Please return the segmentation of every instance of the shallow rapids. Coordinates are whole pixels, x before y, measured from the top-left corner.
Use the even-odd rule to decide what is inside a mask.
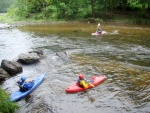
[[[91,36],[91,33],[96,31],[97,24],[73,23],[65,23],[63,24],[50,24],[28,25],[17,28],[5,30],[0,30],[0,60],[4,59],[13,60],[21,53],[25,53],[32,50],[37,49],[43,50],[44,54],[44,58],[37,63],[32,65],[23,65],[23,73],[19,74],[8,79],[1,86],[10,94],[18,89],[16,82],[22,75],[26,76],[28,80],[32,80],[42,73],[46,72],[47,76],[41,85],[29,95],[17,103],[22,107],[15,113],[87,113],[148,113],[150,110],[150,45],[150,30],[148,27],[140,26],[109,25],[107,24],[101,25],[101,28],[107,32],[107,34],[100,36]],[[90,78],[93,75],[105,74],[107,78],[102,84],[92,89],[74,94],[67,94],[64,89],[76,81],[79,73],[83,72],[86,78]]]

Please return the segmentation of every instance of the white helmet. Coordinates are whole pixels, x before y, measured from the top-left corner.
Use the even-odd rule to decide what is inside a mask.
[[[98,23],[98,28],[100,25],[100,23]]]

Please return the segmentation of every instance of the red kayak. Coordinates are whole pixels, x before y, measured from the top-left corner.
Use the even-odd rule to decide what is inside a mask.
[[[85,88],[79,87],[77,82],[69,86],[64,90],[69,93],[74,93],[86,90]],[[92,85],[96,86],[103,82],[106,78],[106,76],[102,75],[98,76],[92,76],[92,81],[94,81],[90,84],[94,84]],[[93,87],[89,84],[88,88],[86,89],[89,89]]]

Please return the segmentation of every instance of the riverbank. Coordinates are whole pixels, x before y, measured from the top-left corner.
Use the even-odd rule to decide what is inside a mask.
[[[43,19],[37,20],[33,18],[21,19],[22,20],[16,19],[16,20],[11,18],[5,13],[0,13],[0,24],[3,23],[5,23],[5,26],[8,27],[14,27],[26,25],[41,24],[51,24],[68,23],[84,22],[87,23],[96,23],[100,22],[105,24],[122,25],[141,25],[148,26],[149,28],[150,24],[150,19],[142,18],[134,18],[133,16],[117,14],[100,14],[105,16],[101,17],[100,15],[100,18],[89,18],[77,20],[63,20],[65,19],[61,20],[55,19],[56,20],[46,19],[48,20]],[[2,28],[1,25],[0,28]],[[11,25],[9,26],[6,25]]]
[[[9,95],[5,92],[7,91],[4,91],[0,86],[0,113],[15,113],[16,110],[19,109],[19,105],[17,103],[8,101],[9,97]]]

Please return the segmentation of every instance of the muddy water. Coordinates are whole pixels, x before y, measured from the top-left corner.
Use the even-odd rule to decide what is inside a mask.
[[[45,56],[39,63],[31,65],[23,65],[23,73],[17,75],[5,81],[1,86],[9,93],[11,93],[18,89],[18,88],[15,82],[19,79],[21,75],[25,75],[29,81],[37,76],[47,71],[47,76],[42,84],[28,96],[17,103],[21,106],[17,113],[81,113],[148,113],[150,110],[150,28],[142,26],[108,25],[107,24],[101,25],[102,29],[108,32],[107,34],[99,37],[97,36],[91,36],[91,33],[96,31],[96,24],[73,23],[65,24],[51,24],[37,25],[23,26],[16,29],[8,30],[0,30],[0,60],[5,59],[14,60],[18,54],[37,49],[43,50]],[[67,94],[64,90],[66,87],[76,81],[79,72],[85,73],[84,74],[87,79],[93,75],[105,74],[107,78],[105,82],[98,86],[85,92],[81,92],[74,94]]]

